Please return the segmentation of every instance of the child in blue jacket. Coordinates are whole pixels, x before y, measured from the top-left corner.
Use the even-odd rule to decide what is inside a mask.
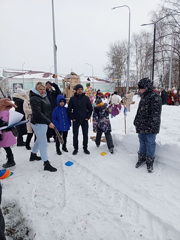
[[[58,95],[57,100],[57,106],[54,110],[53,112],[52,121],[55,126],[59,132],[62,136],[64,141],[64,143],[62,146],[62,150],[66,152],[68,152],[67,148],[66,147],[68,131],[69,131],[71,124],[70,118],[69,117],[67,113],[67,108],[65,107],[66,101],[63,95]],[[58,155],[61,155],[62,153],[60,150],[60,143],[57,137],[56,140],[56,151]]]

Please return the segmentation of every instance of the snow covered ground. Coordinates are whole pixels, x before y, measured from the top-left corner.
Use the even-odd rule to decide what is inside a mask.
[[[152,240],[180,240],[180,107],[174,106],[163,106],[162,117],[161,130],[157,137],[157,143],[156,158],[154,166],[154,173],[147,173],[145,164],[140,170],[135,168],[139,143],[138,139],[133,123],[139,100],[137,96],[134,96],[135,104],[131,106],[131,111],[127,116],[127,134],[124,133],[124,119],[123,110],[119,116],[111,119],[112,129],[112,134],[115,146],[115,153],[112,155],[108,152],[106,143],[102,143],[98,149],[92,140],[89,140],[89,145],[90,155],[85,155],[81,146],[82,140],[81,130],[79,135],[80,149],[76,156],[72,155],[73,148],[72,143],[72,133],[70,129],[67,145],[69,152],[63,153],[60,157],[56,154],[54,142],[48,143],[49,159],[53,166],[57,167],[58,171],[54,173],[43,171],[43,164],[41,161],[37,162],[29,162],[30,151],[22,147],[14,147],[13,150],[17,165],[10,169],[15,173],[11,177],[2,181],[3,189],[3,196],[2,207],[9,207],[8,214],[4,215],[8,227],[18,229],[18,221],[22,223],[24,229],[28,228],[22,239],[37,240]],[[5,160],[5,152],[1,149],[1,167]],[[75,163],[69,168],[64,164],[68,161]],[[92,129],[92,125],[90,122],[90,127],[89,136],[94,136]],[[105,157],[99,154],[104,151],[108,154]],[[7,237],[8,240],[17,238]]]

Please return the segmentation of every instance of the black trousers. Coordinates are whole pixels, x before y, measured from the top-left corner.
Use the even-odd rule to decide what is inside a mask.
[[[9,157],[13,156],[13,155],[12,151],[10,147],[4,147],[5,152],[6,150],[7,157]]]
[[[64,142],[63,147],[66,147],[68,132],[69,131],[64,131],[66,132],[58,132],[62,135]],[[60,145],[60,143],[58,139],[58,137],[56,137],[56,149],[59,149]]]
[[[79,128],[81,125],[83,136],[83,149],[87,149],[88,145],[88,120],[84,120],[83,122],[73,121],[73,143],[74,149],[78,149],[78,140]]]
[[[29,133],[27,134],[26,143],[26,147],[29,147],[30,145],[31,140],[33,136],[33,133]]]
[[[111,134],[111,132],[109,131],[105,133],[104,132],[105,136],[107,143],[108,149],[114,148],[113,142]],[[101,139],[102,134],[103,132],[97,132],[96,139],[95,141],[97,145],[100,145]]]

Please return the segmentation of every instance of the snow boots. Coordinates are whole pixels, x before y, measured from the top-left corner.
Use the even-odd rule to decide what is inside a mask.
[[[112,155],[114,153],[114,149],[112,148],[110,148],[109,151]]]
[[[7,163],[3,164],[3,168],[8,168],[13,166],[16,165],[16,164],[14,160],[14,156],[13,155],[9,156],[7,154]]]
[[[65,144],[63,144],[62,149],[64,152],[68,152],[68,151]]]
[[[58,155],[61,155],[62,153],[60,150],[60,148],[56,148],[56,151]]]
[[[147,156],[146,157],[146,164],[148,173],[152,173],[153,171],[153,167],[154,159],[156,158],[151,158]]]
[[[84,148],[84,153],[86,154],[90,154],[90,151],[86,148]]]
[[[73,153],[71,154],[76,155],[78,153],[78,149],[74,149]]]
[[[18,134],[17,139],[17,146],[25,146],[26,144],[23,140],[23,136]]]
[[[48,160],[44,162],[44,170],[52,172],[56,172],[58,170],[56,168],[52,167],[49,161]]]
[[[144,165],[145,162],[146,164],[148,173],[152,173],[153,171],[153,167],[154,159],[156,158],[152,158],[148,156],[147,156],[144,154],[138,153],[138,161],[135,166],[137,168],[138,168]]]
[[[31,150],[30,144],[33,134],[34,133],[28,133],[26,140],[26,148],[27,150]]]
[[[146,155],[139,152],[138,153],[138,161],[135,166],[137,168],[141,167],[142,166],[143,166],[146,161]]]
[[[39,155],[38,157],[36,153],[32,153],[32,151],[30,157],[29,161],[32,161],[37,160],[37,161],[41,160],[41,157]]]

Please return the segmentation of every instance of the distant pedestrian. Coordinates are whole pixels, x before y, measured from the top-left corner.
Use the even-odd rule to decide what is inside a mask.
[[[27,150],[31,150],[30,143],[33,136],[33,130],[31,124],[32,109],[31,108],[29,96],[27,94],[27,98],[24,101],[23,105],[23,109],[25,114],[25,118],[29,121],[26,123],[27,131],[27,136],[25,144],[25,146]]]
[[[118,94],[117,91],[114,91],[114,92],[110,98],[110,99],[109,103],[112,104],[119,105],[121,102],[121,98]]]
[[[138,134],[140,146],[139,145],[138,161],[136,164],[136,168],[142,166],[145,162],[147,166],[147,170],[149,173],[153,172],[153,165],[155,157],[156,141],[156,136],[159,132],[160,128],[161,116],[161,112],[162,104],[161,97],[153,90],[153,86],[151,81],[147,78],[144,78],[139,81],[138,85],[140,92],[142,95],[139,104],[136,116],[135,115],[134,123],[136,130]]]
[[[92,112],[92,106],[90,101],[83,91],[83,87],[81,84],[77,84],[74,89],[76,91],[73,97],[71,97],[68,106],[68,113],[72,121],[73,125],[73,144],[74,148],[73,155],[77,155],[79,146],[78,141],[79,128],[81,125],[83,136],[83,145],[84,153],[86,154],[90,154],[89,150],[88,149],[88,120],[90,119]]]
[[[119,114],[121,110],[121,98],[118,94],[116,90],[111,96],[109,102],[109,107],[108,107],[111,114],[111,117],[115,117],[115,116],[119,115]]]
[[[130,106],[133,101],[134,92],[133,91],[129,91],[131,92],[126,93],[125,98],[125,103],[127,110],[127,112],[130,112]]]
[[[164,91],[166,90],[162,88],[161,91],[162,106],[163,105],[167,105],[167,98],[168,96],[166,91]]]

